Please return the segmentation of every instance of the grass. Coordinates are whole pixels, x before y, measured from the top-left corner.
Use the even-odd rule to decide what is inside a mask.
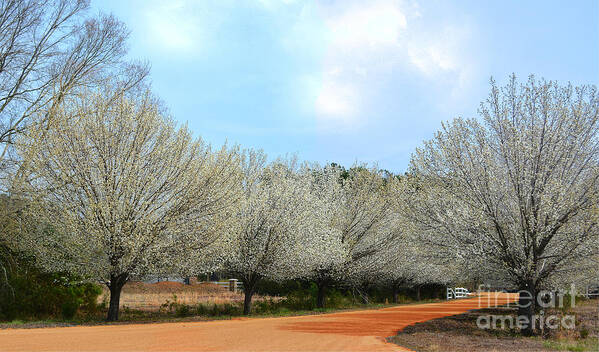
[[[599,351],[599,340],[596,338],[587,338],[582,340],[577,341],[567,340],[552,340],[543,342],[543,347],[551,350],[564,351]]]
[[[74,319],[67,320],[63,319],[28,320],[15,320],[10,322],[0,323],[0,328],[28,328],[61,327],[83,325],[98,325],[181,322],[190,322],[220,320],[226,320],[238,317],[243,317],[242,303],[233,301],[224,303],[204,302],[191,305],[181,302],[178,295],[170,294],[172,296],[155,309],[136,309],[125,305],[121,307],[119,322],[109,322],[105,321],[106,312],[105,308],[93,313],[80,312]],[[279,317],[323,314],[344,311],[351,311],[369,309],[376,309],[395,306],[398,304],[373,303],[367,304],[354,302],[347,297],[341,298],[331,298],[336,305],[320,309],[304,309],[306,302],[288,301],[279,297],[264,297],[254,303],[252,313],[249,318]],[[440,300],[428,300],[417,302],[405,303],[411,304],[436,302]],[[310,300],[310,297],[306,297],[306,301]]]
[[[105,313],[91,317],[79,317],[71,320],[57,319],[35,320],[30,321],[16,320],[9,322],[0,323],[0,329],[13,328],[33,328],[62,327],[83,325],[87,326],[100,325],[111,325],[132,324],[155,323],[194,322],[220,320],[227,320],[240,317],[257,318],[314,315],[345,311],[382,308],[392,306],[390,305],[373,304],[371,305],[362,305],[351,308],[329,308],[309,310],[292,310],[284,308],[263,312],[255,312],[249,316],[245,316],[241,313],[241,309],[229,314],[225,311],[219,310],[217,315],[210,311],[204,314],[198,314],[180,315],[170,312],[161,312],[127,309],[122,310],[118,322],[107,322],[105,319]]]
[[[161,282],[154,284],[147,284],[139,282],[132,282],[126,284],[123,288],[120,299],[120,303],[121,307],[127,307],[131,309],[151,311],[158,311],[166,301],[173,301],[173,295],[178,303],[191,305],[199,303],[214,304],[221,304],[235,302],[243,302],[243,294],[240,292],[231,292],[213,284],[206,283],[191,285],[185,285],[181,283],[173,282]],[[107,305],[109,297],[109,291],[103,287],[103,292],[98,299],[98,303]],[[257,295],[255,300],[262,300],[262,296]]]
[[[251,317],[274,317],[319,314],[350,310],[373,309],[395,306],[397,304],[379,303],[364,304],[355,302],[348,297],[336,296],[331,297],[327,308],[317,308],[313,307],[312,297],[308,295],[304,296],[300,301],[296,295],[292,297],[283,298],[279,297],[264,297],[260,300],[253,302]],[[243,307],[240,302],[218,303],[199,303],[194,305],[190,305],[179,302],[174,296],[172,300],[167,302],[162,305],[160,311],[166,313],[179,317],[195,316],[216,317],[228,316],[233,317],[243,316]],[[424,301],[418,303],[428,303],[432,301]]]
[[[91,325],[145,323],[202,321],[213,320],[224,320],[243,316],[243,294],[239,292],[232,292],[212,284],[185,285],[173,282],[163,282],[152,284],[133,282],[125,285],[121,294],[121,306],[118,322],[105,322],[109,295],[106,289],[98,298],[98,308],[93,311],[80,311],[71,319],[47,317],[23,318],[9,322],[0,323],[0,328],[29,328]],[[322,309],[316,308],[315,292],[311,289],[296,289],[285,297],[254,295],[251,317],[279,317],[322,314],[343,311],[384,308],[397,305],[386,302],[364,304],[348,293],[331,289],[328,294],[326,303],[327,307]],[[400,304],[419,304],[437,302],[441,300],[412,301],[402,295]]]

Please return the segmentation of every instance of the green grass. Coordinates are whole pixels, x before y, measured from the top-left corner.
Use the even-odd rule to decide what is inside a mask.
[[[563,351],[599,351],[599,338],[586,338],[588,339],[574,340],[552,340],[544,341],[543,344],[545,348]]]

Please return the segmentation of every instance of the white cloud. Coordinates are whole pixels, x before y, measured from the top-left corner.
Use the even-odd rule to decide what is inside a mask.
[[[272,27],[270,33],[297,63],[295,77],[293,94],[298,101],[309,101],[309,107],[300,106],[316,115],[318,125],[325,131],[336,131],[340,129],[357,129],[375,118],[371,112],[386,93],[376,90],[395,80],[401,80],[405,72],[412,78],[416,76],[452,90],[453,95],[463,94],[463,86],[467,84],[472,64],[466,60],[465,42],[470,31],[467,25],[453,22],[452,18],[433,18],[413,0],[373,0],[365,1],[351,0],[314,2],[298,0],[261,0],[249,6],[264,11],[266,21]],[[220,32],[235,31],[225,17],[241,6],[236,2],[196,2],[185,0],[162,2],[154,0],[144,14],[148,43],[153,48],[174,55],[191,56],[201,51],[208,52],[223,44],[216,40]]]
[[[283,42],[297,54],[314,56],[313,52],[306,54],[309,45],[320,49],[320,69],[312,75],[320,78],[311,81],[304,89],[315,89],[312,100],[314,112],[321,130],[331,132],[341,129],[357,129],[368,123],[368,119],[373,119],[372,108],[384,92],[376,92],[376,87],[385,86],[380,82],[401,79],[397,75],[404,72],[421,76],[423,80],[432,80],[462,86],[469,64],[465,62],[464,54],[468,28],[466,24],[451,23],[450,19],[427,18],[427,11],[409,0],[379,0],[366,2],[351,1],[303,3],[301,14],[294,23],[289,23],[290,32],[280,34]],[[322,25],[314,29],[314,18],[320,19]],[[282,11],[282,6],[276,11]]]
[[[258,0],[258,3],[262,5],[266,10],[272,11],[276,10],[282,6],[293,4],[297,2],[297,0]]]
[[[358,119],[364,94],[364,83],[369,80],[369,75],[379,70],[380,58],[385,57],[389,51],[393,51],[397,45],[399,38],[407,25],[407,20],[402,10],[391,2],[372,2],[363,4],[355,4],[347,6],[320,6],[320,13],[324,16],[325,31],[322,35],[326,43],[327,50],[322,64],[321,81],[315,102],[315,111],[322,129],[330,130],[349,129],[356,128],[364,122]]]
[[[340,84],[334,80],[329,80],[324,83],[316,100],[315,107],[318,114],[327,116],[327,118],[347,123],[351,122],[352,115],[354,115],[357,109],[357,97],[353,86]]]
[[[429,75],[438,69],[451,69],[453,65],[451,58],[447,57],[444,53],[434,46],[428,47],[409,48],[408,53],[412,63],[420,70],[424,73]]]
[[[382,0],[365,2],[342,2],[318,6],[325,25],[325,32],[319,34],[326,43],[327,50],[322,60],[321,79],[315,101],[315,110],[319,122],[328,129],[347,128],[357,128],[366,122],[365,117],[370,115],[360,110],[369,107],[368,100],[377,95],[371,91],[381,80],[390,79],[398,69],[422,74],[424,79],[435,79],[441,76],[453,75],[461,81],[463,64],[460,53],[463,49],[464,30],[459,30],[455,27],[436,23],[435,19],[426,18],[426,14],[416,5],[394,0]]]
[[[447,27],[440,32],[434,33],[434,35],[422,35],[418,36],[408,44],[408,53],[411,63],[423,73],[430,76],[445,71],[455,71],[459,69],[459,53],[465,33],[457,28],[453,27]]]
[[[166,50],[175,50],[179,52],[192,52],[199,49],[202,35],[199,24],[201,21],[194,15],[186,1],[169,1],[154,3],[146,8],[145,14],[145,28],[147,39],[151,44],[155,48]]]
[[[379,2],[377,3],[370,3],[365,6],[352,6],[341,12],[332,16],[325,20],[330,30],[331,41],[333,46],[346,49],[357,48],[367,45],[387,45],[396,43],[401,31],[406,28],[407,24],[406,18],[400,9],[390,2]]]

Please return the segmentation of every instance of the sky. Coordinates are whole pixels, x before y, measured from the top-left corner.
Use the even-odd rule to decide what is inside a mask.
[[[489,92],[489,80],[492,76],[502,85],[513,72],[523,81],[531,74],[564,83],[597,85],[599,80],[599,2],[595,0],[565,1],[421,1],[371,0],[367,1],[235,0],[196,1],[186,0],[155,1],[151,0],[92,0],[92,11],[113,14],[126,23],[131,32],[129,58],[150,63],[152,88],[165,103],[174,119],[187,125],[195,134],[216,147],[225,143],[263,150],[271,157],[297,155],[299,159],[323,163],[334,162],[347,166],[357,163],[366,163],[395,172],[406,172],[412,152],[439,129],[442,122],[457,117],[477,117],[477,109]]]

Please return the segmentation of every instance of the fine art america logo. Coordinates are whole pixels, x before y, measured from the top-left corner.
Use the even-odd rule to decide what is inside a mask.
[[[521,290],[514,294],[519,294],[520,300],[504,302],[507,291],[497,291],[491,292],[489,286],[480,284],[478,292],[487,294],[478,294],[478,308],[503,306],[530,309],[534,299],[536,304],[539,308],[538,313],[532,314],[532,320],[526,315],[500,315],[494,314],[482,315],[477,318],[477,326],[481,329],[502,329],[525,328],[530,326],[533,330],[538,329],[542,330],[547,329],[575,329],[575,315],[565,315],[561,316],[553,314],[545,314],[545,309],[563,308],[567,305],[574,309],[576,293],[575,286],[573,283],[569,292],[561,290],[555,291],[549,291],[543,290],[534,295],[530,292],[526,290]],[[567,295],[568,299],[564,299]]]

